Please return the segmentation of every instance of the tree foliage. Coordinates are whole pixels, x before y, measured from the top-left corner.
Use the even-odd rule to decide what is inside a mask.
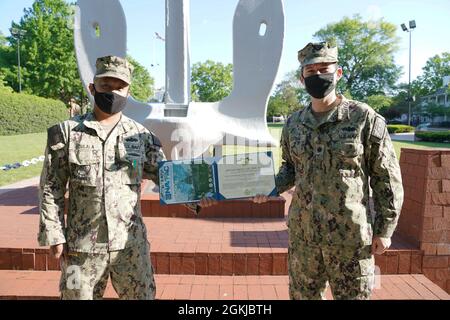
[[[136,60],[130,56],[127,56],[127,60],[134,66],[134,72],[133,72],[131,88],[130,87],[131,94],[135,99],[144,102],[148,102],[154,94],[154,80],[151,76],[148,70]]]
[[[427,107],[422,107],[419,112],[421,115],[426,116],[432,117],[445,116],[450,116],[450,108],[449,108],[445,106],[434,103],[430,103],[425,106]]]
[[[380,112],[381,110],[385,110],[391,107],[393,102],[393,98],[383,95],[372,95],[367,98],[367,104],[372,107],[375,111]]]
[[[427,60],[426,64],[423,68],[423,74],[413,83],[413,87],[416,94],[420,96],[424,96],[429,95],[434,93],[443,86],[443,76],[450,76],[450,52],[445,52],[440,55],[439,54],[432,57]]]
[[[18,23],[12,22],[11,31],[21,30],[20,41],[22,87],[24,92],[43,97],[61,100],[67,104],[73,99],[79,104],[84,106],[89,102],[84,90],[79,75],[75,53],[73,28],[74,6],[63,0],[35,0],[30,8],[24,9],[24,14]],[[16,92],[19,88],[18,75],[18,64],[17,51],[19,43],[18,34],[7,38],[0,34],[0,79],[4,79]],[[130,57],[131,62],[135,67],[134,77],[131,89],[133,95],[136,99],[147,102],[153,94],[153,88],[154,80],[146,69],[134,59]]]
[[[300,84],[298,71],[294,71],[287,74],[285,78],[281,83],[277,85],[273,95],[270,97],[267,115],[271,117],[280,115],[287,116],[300,109],[308,103],[309,97],[306,91]]]
[[[191,77],[191,95],[193,101],[206,102],[214,102],[219,101],[226,97],[231,93],[233,85],[233,79],[232,74],[233,68],[232,64],[225,65],[219,62],[215,62],[211,60],[207,60],[206,62],[194,64]]]
[[[339,63],[343,68],[344,72],[344,76],[338,85],[341,92],[348,92],[356,99],[365,101],[367,96],[385,94],[389,93],[401,74],[401,68],[397,66],[394,61],[394,55],[398,47],[398,37],[396,37],[396,26],[381,19],[375,22],[365,22],[358,14],[352,18],[346,17],[336,23],[329,24],[324,28],[315,33],[314,37],[321,41],[327,41],[338,46],[339,50]]]
[[[7,39],[0,31],[0,87],[6,85],[7,78],[11,78],[15,76],[13,72],[14,68],[10,67],[14,65],[15,58],[13,49],[10,45],[9,47]]]
[[[31,7],[24,10],[24,14],[19,23],[12,22],[12,30],[17,29],[22,30],[24,34],[20,36],[20,48],[22,64],[23,84],[24,91],[43,97],[59,99],[67,103],[72,97],[79,97],[82,91],[82,87],[78,72],[74,48],[73,25],[74,8],[62,0],[35,0]],[[16,52],[19,41],[15,36],[9,38],[12,47]],[[16,91],[18,88],[18,80],[10,77],[6,79]],[[16,58],[13,64],[17,64]]]

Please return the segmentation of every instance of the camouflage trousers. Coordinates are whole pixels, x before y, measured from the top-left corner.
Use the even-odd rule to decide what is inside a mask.
[[[70,252],[61,259],[61,271],[62,271],[60,283],[61,299],[66,300],[93,300],[102,299],[107,285],[108,279],[110,276],[112,284],[120,299],[127,300],[153,300],[155,296],[156,287],[154,282],[153,269],[150,259],[149,246],[146,241],[141,245],[107,253],[98,254],[80,253]]]
[[[295,244],[291,242],[289,246],[288,255],[289,285],[290,298],[293,300],[324,300],[328,284],[330,285],[334,300],[369,300],[373,289],[375,277],[374,272],[374,258],[371,252],[371,246],[361,248],[323,247],[307,245],[296,241]]]

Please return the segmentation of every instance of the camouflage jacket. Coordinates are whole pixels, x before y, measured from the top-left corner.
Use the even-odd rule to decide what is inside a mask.
[[[40,245],[45,246],[66,243],[70,251],[96,253],[120,250],[147,240],[146,228],[141,215],[140,204],[141,181],[144,177],[158,183],[158,162],[165,159],[159,140],[143,126],[128,118],[123,116],[108,137],[101,125],[97,122],[92,112],[85,115],[79,116],[48,129],[48,141],[45,161],[40,183],[40,222],[38,240]],[[64,198],[67,182],[69,187],[69,201],[66,223],[64,213]]]
[[[313,114],[311,105],[293,114],[288,120],[283,130],[281,141],[282,149],[282,166],[276,178],[277,187],[280,193],[296,186],[289,212],[288,223],[290,234],[297,238],[291,240],[320,245],[366,246],[371,244],[373,236],[391,237],[397,224],[403,200],[403,191],[400,168],[384,119],[368,106],[360,102],[348,100],[344,96],[342,102],[324,119],[319,123]],[[369,206],[369,184],[372,189],[375,212],[372,216]]]

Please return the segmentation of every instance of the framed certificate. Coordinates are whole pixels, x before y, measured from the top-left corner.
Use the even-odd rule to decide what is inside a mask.
[[[199,201],[206,196],[218,200],[227,200],[248,198],[256,196],[258,194],[264,194],[270,196],[276,196],[274,166],[272,152],[260,152],[262,153],[243,154],[212,158],[174,161],[164,161],[159,163],[160,197],[161,204],[175,204],[195,202]]]

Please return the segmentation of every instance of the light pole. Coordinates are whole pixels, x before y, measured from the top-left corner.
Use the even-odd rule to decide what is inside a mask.
[[[22,90],[21,73],[21,68],[20,49],[20,41],[21,37],[25,35],[27,31],[16,28],[12,28],[11,30],[11,34],[15,37],[17,38],[18,42],[18,71],[19,89],[19,94]]]
[[[412,100],[411,93],[411,54],[412,34],[412,30],[416,28],[416,24],[415,20],[411,20],[410,22],[409,20],[409,30],[405,24],[401,24],[401,26],[402,30],[409,33],[409,75],[408,96],[408,124],[410,127],[411,123],[411,104]]]

